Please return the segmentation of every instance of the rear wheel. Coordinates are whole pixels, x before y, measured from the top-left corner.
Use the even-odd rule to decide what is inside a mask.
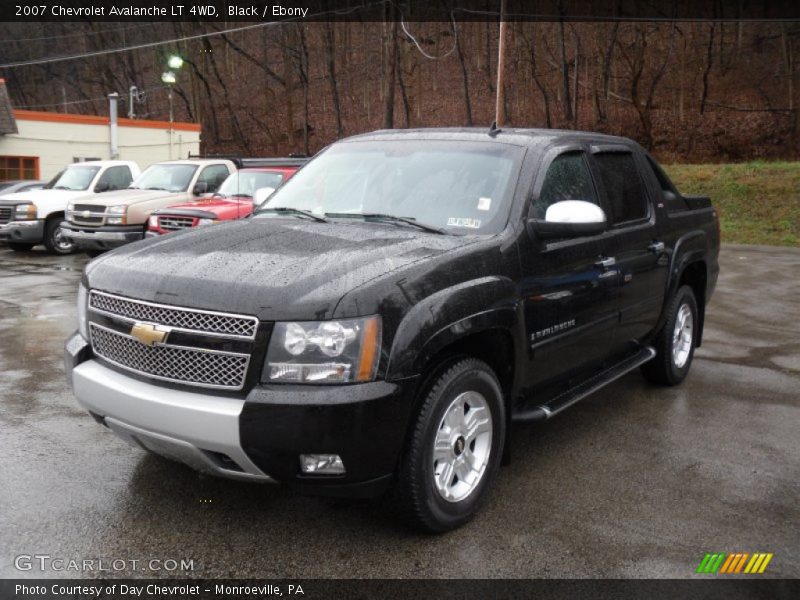
[[[28,243],[23,243],[9,242],[8,245],[13,251],[18,252],[23,252],[30,251],[34,246],[34,244]]]
[[[464,524],[476,513],[499,468],[505,436],[506,417],[501,387],[492,369],[485,363],[476,359],[466,358],[440,369],[427,389],[423,405],[412,426],[411,439],[401,467],[397,489],[402,508],[413,525],[428,532],[444,532]]]
[[[678,385],[683,381],[689,372],[695,348],[699,322],[699,314],[694,292],[690,286],[681,286],[667,307],[667,319],[663,328],[654,341],[654,346],[657,352],[655,358],[642,366],[641,371],[649,381],[663,385]]]
[[[44,238],[43,242],[49,253],[53,254],[64,255],[74,252],[76,247],[74,243],[67,240],[63,235],[60,228],[61,218],[51,218],[46,222],[44,230]]]

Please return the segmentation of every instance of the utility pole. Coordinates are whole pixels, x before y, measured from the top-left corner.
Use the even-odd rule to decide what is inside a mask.
[[[135,119],[135,115],[134,102],[137,97],[137,86],[133,85],[129,87],[128,118],[131,119]]]
[[[110,145],[110,158],[113,160],[119,158],[118,133],[118,106],[119,94],[116,92],[108,94],[109,106]]]
[[[500,20],[498,50],[497,80],[496,91],[496,106],[495,121],[498,127],[504,126],[506,119],[504,82],[505,78],[505,42],[507,22],[506,21],[506,0],[500,0]]]

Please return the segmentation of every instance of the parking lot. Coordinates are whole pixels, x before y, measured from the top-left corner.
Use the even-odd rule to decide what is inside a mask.
[[[219,480],[131,448],[85,414],[75,403],[63,375],[61,346],[75,324],[75,293],[85,256],[52,257],[39,250],[18,254],[0,246],[0,550],[0,577],[81,576],[89,573],[17,570],[15,556],[45,554],[55,558],[125,560],[117,575],[223,577],[511,577],[691,577],[706,552],[774,552],[766,576],[798,577],[800,502],[800,278],[800,249],[728,246],[722,250],[720,280],[709,310],[704,343],[683,386],[669,389],[652,387],[635,371],[547,423],[513,428],[512,463],[503,469],[487,502],[475,520],[458,531],[439,537],[413,534],[395,522],[386,502],[352,503],[302,497],[278,487]],[[149,560],[193,560],[191,572],[148,569]]]

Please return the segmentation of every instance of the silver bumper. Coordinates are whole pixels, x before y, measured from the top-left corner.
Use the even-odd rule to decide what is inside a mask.
[[[234,479],[269,482],[274,481],[252,462],[241,447],[239,432],[239,417],[244,404],[244,400],[159,387],[121,374],[94,360],[88,360],[76,366],[72,372],[72,382],[76,398],[83,407],[102,418],[112,431],[130,443],[205,472]]]

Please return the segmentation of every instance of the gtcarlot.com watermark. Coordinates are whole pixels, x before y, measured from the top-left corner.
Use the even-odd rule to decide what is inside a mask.
[[[57,557],[46,554],[20,554],[15,557],[14,564],[16,569],[20,571],[49,572],[76,572],[80,573],[103,572],[125,572],[138,571],[165,572],[176,573],[195,571],[194,559],[150,558],[138,559],[124,558],[79,558]]]

